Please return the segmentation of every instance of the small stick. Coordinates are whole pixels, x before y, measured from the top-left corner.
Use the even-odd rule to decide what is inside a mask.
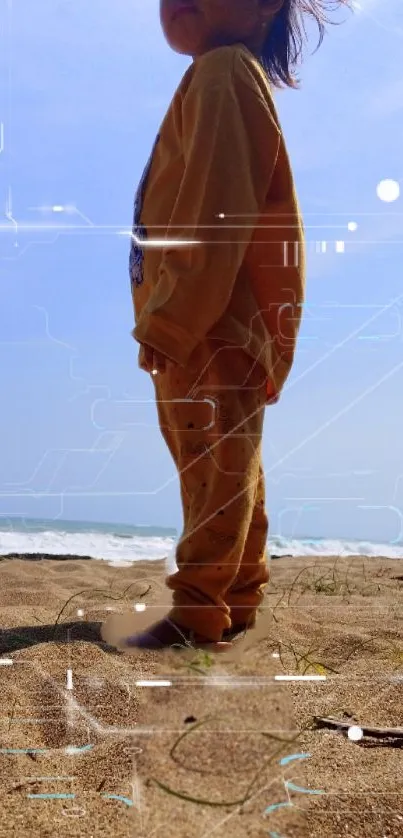
[[[383,738],[388,737],[392,738],[403,739],[403,727],[390,728],[386,727],[374,727],[361,724],[355,722],[354,726],[360,727],[364,735],[372,736],[376,738]],[[344,722],[331,718],[315,717],[314,717],[318,727],[326,727],[342,729],[347,731],[352,726],[352,722]]]

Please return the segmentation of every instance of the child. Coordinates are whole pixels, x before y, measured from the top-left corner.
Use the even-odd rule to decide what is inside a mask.
[[[268,529],[261,449],[265,406],[277,401],[292,365],[304,298],[305,262],[303,226],[286,148],[269,84],[297,87],[289,67],[298,59],[296,13],[302,9],[316,17],[323,38],[323,18],[319,0],[310,0],[311,11],[303,0],[160,0],[161,24],[168,43],[177,52],[192,56],[193,62],[184,75],[162,123],[136,195],[130,268],[136,326],[132,334],[140,345],[139,366],[153,375],[161,431],[179,472],[185,526],[176,553],[177,571],[165,580],[173,595],[173,606],[167,617],[145,631],[121,641],[127,647],[156,649],[192,641],[194,645],[220,651],[230,648],[233,637],[253,625],[269,576],[266,544]]]

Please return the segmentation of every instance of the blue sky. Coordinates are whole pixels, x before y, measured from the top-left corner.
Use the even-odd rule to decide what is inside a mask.
[[[174,92],[191,59],[174,53],[165,42],[159,23],[158,0],[97,0],[93,3],[68,0],[0,1],[0,120],[4,145],[0,154],[0,366],[2,405],[0,412],[0,514],[118,522],[181,527],[178,479],[157,425],[152,382],[137,366],[137,346],[130,335],[133,319],[127,267],[133,195],[156,134]],[[301,70],[302,90],[274,92],[291,159],[307,233],[307,300],[295,366],[280,404],[266,411],[264,461],[272,533],[288,536],[345,537],[391,542],[402,539],[403,481],[402,407],[403,373],[402,197],[386,202],[377,193],[378,184],[387,179],[403,184],[401,141],[403,134],[403,12],[401,0],[361,0],[354,15],[343,11],[344,25],[332,27],[316,55],[312,38]],[[345,253],[336,253],[335,241],[345,241]],[[327,241],[326,253],[316,253],[319,241]]]

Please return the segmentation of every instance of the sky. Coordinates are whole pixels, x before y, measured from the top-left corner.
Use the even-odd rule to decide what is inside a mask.
[[[158,429],[152,381],[137,365],[137,346],[130,334],[134,324],[128,273],[129,236],[134,193],[161,122],[191,58],[174,53],[164,39],[159,20],[158,0],[35,0],[0,0],[0,516],[24,516],[182,527],[178,475]],[[263,452],[271,533],[290,537],[345,538],[394,543],[403,540],[403,452],[402,429],[403,387],[403,167],[401,151],[403,132],[403,9],[401,0],[359,0],[353,14],[345,10],[334,18],[345,23],[330,27],[320,49],[312,55],[317,42],[313,28],[300,72],[301,90],[274,91],[275,102],[290,155],[307,237],[307,297],[295,364],[280,402],[266,411]]]

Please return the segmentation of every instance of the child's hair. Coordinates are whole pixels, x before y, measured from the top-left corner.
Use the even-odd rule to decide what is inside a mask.
[[[326,17],[325,12],[334,10],[341,6],[345,6],[351,9],[351,0],[283,0],[283,4],[280,10],[276,14],[262,49],[261,62],[270,82],[277,88],[285,87],[299,88],[299,82],[295,75],[295,68],[299,61],[301,55],[306,34],[304,15],[313,18],[319,29],[319,42],[315,52],[321,45],[326,29],[325,24],[335,24]]]

